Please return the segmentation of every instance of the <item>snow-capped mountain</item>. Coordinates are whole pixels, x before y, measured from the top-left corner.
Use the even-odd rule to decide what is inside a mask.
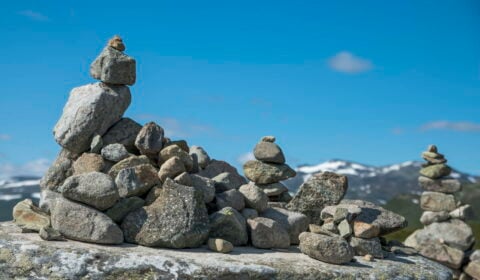
[[[422,191],[417,182],[419,172],[422,162],[411,161],[387,166],[378,167],[342,160],[332,160],[316,165],[302,165],[297,168],[297,176],[285,182],[291,191],[295,193],[301,184],[314,174],[319,172],[328,171],[347,176],[349,181],[349,188],[347,194],[347,198],[356,198],[371,201],[375,203],[384,204],[391,199],[399,194],[418,194]],[[465,183],[480,183],[480,178],[473,176],[454,170],[450,176],[456,178]]]

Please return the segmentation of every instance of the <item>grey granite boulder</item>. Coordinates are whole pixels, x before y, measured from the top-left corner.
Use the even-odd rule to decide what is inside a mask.
[[[200,168],[203,169],[207,167],[211,160],[208,154],[202,147],[198,146],[192,146],[190,147],[190,151],[189,153],[192,158],[193,161],[197,163]]]
[[[238,246],[246,245],[248,241],[247,225],[245,219],[238,211],[233,208],[229,207],[225,207],[219,211],[214,213],[210,215],[210,229],[209,238],[220,238],[228,241],[232,243],[233,245]]]
[[[268,204],[269,200],[267,195],[258,187],[254,184],[250,183],[248,184],[243,185],[239,188],[239,192],[245,197],[245,203],[246,207],[252,208],[256,210],[260,213],[264,211],[268,208]]]
[[[181,248],[193,248],[201,246],[207,239],[209,231],[209,222],[207,210],[201,193],[194,188],[177,184],[172,179],[166,179],[159,196],[152,205],[146,206],[128,214],[124,219],[121,226],[124,232],[126,241],[132,243],[152,247]]]
[[[295,245],[299,244],[299,235],[303,232],[307,231],[309,226],[309,222],[308,217],[299,212],[295,212],[280,208],[269,208],[260,214],[262,218],[263,217],[268,218],[274,220],[279,223],[282,227],[286,229],[289,234],[291,244]]]
[[[334,264],[342,264],[349,263],[354,257],[354,251],[353,249],[346,240],[340,237],[335,237],[307,232],[300,234],[300,247],[301,252],[315,259],[319,260],[323,262]]]
[[[365,239],[354,237],[353,236],[350,240],[350,244],[354,250],[355,254],[355,255],[360,256],[371,255],[375,257],[376,258],[383,258],[384,254],[382,250],[382,246],[379,238]]]
[[[420,222],[424,225],[428,225],[437,222],[442,222],[447,220],[450,219],[450,216],[448,212],[444,211],[437,212],[429,211],[425,211],[424,213],[423,211],[421,218],[420,217]]]
[[[124,219],[124,217],[128,215],[129,213],[141,208],[144,206],[145,202],[144,200],[138,197],[127,197],[129,198],[124,198],[119,201],[112,207],[105,212],[106,215],[111,218],[114,222],[119,223]]]
[[[285,163],[285,157],[282,150],[281,149],[278,145],[272,142],[268,142],[262,141],[255,146],[254,151],[254,155],[257,160],[264,162],[283,164]]]
[[[235,189],[233,189],[220,193],[216,194],[216,204],[218,209],[220,210],[223,208],[227,207],[231,207],[237,210],[237,211],[241,211],[245,206],[245,201],[244,197],[241,192]]]
[[[60,187],[62,186],[64,182],[68,177],[72,176],[74,172],[73,165],[75,161],[78,157],[78,155],[69,151],[63,148],[55,160],[49,168],[43,177],[40,182],[40,187],[44,190],[52,190],[56,191]]]
[[[302,185],[297,193],[287,206],[287,208],[293,211],[301,212],[310,218],[310,223],[321,224],[321,212],[325,206],[334,205],[338,204],[344,196],[348,187],[348,181],[346,176],[336,174],[329,172],[314,174],[309,180]]]
[[[118,174],[115,180],[120,197],[125,198],[123,197],[141,196],[147,193],[153,186],[162,184],[157,174],[158,170],[150,164],[142,164],[133,167],[122,169]]]
[[[143,126],[136,137],[135,141],[135,145],[140,152],[142,154],[154,159],[158,157],[158,153],[162,150],[163,147],[164,129],[157,124],[153,122],[149,122]]]
[[[175,157],[179,158],[182,163],[183,163],[185,170],[189,172],[192,170],[193,166],[193,161],[190,155],[185,151],[178,146],[176,145],[170,145],[168,146],[163,148],[160,153],[159,156],[159,163],[160,167],[162,165],[170,159],[174,157]]]
[[[446,212],[453,211],[456,207],[456,201],[453,195],[436,192],[423,192],[420,201],[420,205],[423,210],[436,212],[443,211],[448,211]]]
[[[142,128],[140,124],[133,120],[129,118],[122,118],[111,127],[108,130],[102,137],[103,145],[104,146],[117,143],[124,145],[127,150],[132,153],[137,153],[137,149],[135,145],[135,141],[137,136]]]
[[[420,176],[418,180],[419,184],[424,190],[429,191],[439,192],[446,193],[455,193],[461,191],[462,188],[459,180],[451,178],[436,179],[436,180],[428,178],[429,177]]]
[[[75,88],[71,91],[70,96],[63,110],[63,114],[57,123],[54,129],[55,140],[63,147],[75,153],[81,153],[89,150],[93,137],[97,134],[103,135],[112,125],[118,122],[130,104],[131,100],[130,90],[125,86],[110,86],[100,83],[90,84],[81,87]]]
[[[185,166],[183,162],[179,157],[175,156],[171,158],[170,158],[165,162],[162,164],[158,173],[158,176],[162,182],[165,182],[167,178],[173,179],[179,175],[185,172],[186,172]]]
[[[61,192],[63,196],[72,200],[84,203],[102,211],[111,207],[119,200],[119,194],[114,182],[111,177],[106,174],[98,172],[91,172],[73,176],[67,179],[61,188]]]
[[[279,182],[296,176],[296,172],[286,164],[281,164],[267,163],[256,160],[245,162],[243,167],[245,176],[250,180],[258,184],[270,184]]]
[[[124,240],[122,231],[108,216],[103,213],[92,208],[79,203],[76,203],[64,198],[59,197],[53,210],[51,216],[52,227],[64,236],[69,239],[92,243],[105,244],[121,244]]]
[[[60,193],[46,189],[42,190],[41,190],[40,194],[39,207],[44,212],[48,214],[50,214],[52,209],[54,208],[56,201],[57,198],[62,196]]]
[[[101,172],[105,169],[106,163],[105,165],[105,161],[102,156],[99,155],[94,153],[83,153],[73,164],[73,170],[74,175],[77,175],[85,173],[94,172]]]
[[[247,220],[248,227],[250,231],[252,245],[257,248],[265,249],[280,248],[289,248],[290,242],[289,234],[285,228],[275,221],[267,218],[261,217],[256,218]]]
[[[450,175],[452,171],[450,167],[448,165],[444,164],[435,164],[433,165],[429,165],[425,167],[424,167],[420,170],[420,174],[431,179],[436,179]]]
[[[198,188],[202,193],[204,198],[204,203],[208,203],[213,201],[215,197],[215,182],[211,179],[197,175],[198,174],[190,174],[191,181],[194,188]]]
[[[445,244],[450,247],[465,251],[471,248],[475,241],[474,235],[471,227],[464,222],[457,219],[453,219],[446,222],[437,223],[433,223],[418,231],[415,235],[416,243],[421,244],[435,242],[440,242]]]
[[[260,188],[261,188],[264,193],[268,196],[278,196],[286,192],[288,192],[288,188],[283,184],[279,182],[277,183],[276,183],[265,185],[256,185]]]
[[[39,232],[42,228],[50,226],[50,217],[45,213],[41,209],[34,205],[31,199],[26,199],[16,204],[13,209],[13,219],[16,224],[23,229],[32,231]]]
[[[198,175],[212,179],[213,178],[222,173],[223,173],[227,172],[232,174],[236,177],[238,181],[242,181],[243,183],[239,185],[245,184],[246,182],[245,178],[239,174],[236,168],[224,161],[221,161],[213,159],[210,162],[204,169],[199,171]]]
[[[465,255],[463,251],[456,248],[453,248],[444,244],[437,242],[426,242],[417,247],[418,250],[421,255],[440,263],[448,267],[455,269],[459,269],[462,265],[463,260]]]
[[[108,84],[121,85],[133,85],[136,80],[136,60],[113,47],[107,46],[93,62],[90,66],[90,74],[93,78]]]
[[[129,157],[130,155],[126,148],[121,144],[115,143],[117,144],[110,144],[102,148],[101,153],[102,157],[106,160],[114,162],[118,162]]]
[[[245,184],[246,182],[244,178],[234,173],[227,172],[223,172],[212,178],[212,179],[215,183],[216,192],[222,192],[234,189],[238,189],[241,185]]]
[[[146,164],[150,164],[150,160],[146,156],[142,155],[143,156],[131,156],[119,162],[112,166],[108,172],[109,175],[114,179],[115,179],[120,171],[126,168],[131,168],[140,165]]]
[[[184,172],[174,178],[174,181],[179,184],[181,185],[188,186],[193,186],[193,183],[190,174],[186,173],[188,172]]]

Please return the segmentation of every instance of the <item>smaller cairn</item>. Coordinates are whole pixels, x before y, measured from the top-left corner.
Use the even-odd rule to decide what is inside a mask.
[[[480,278],[480,261],[468,258],[475,241],[472,228],[463,221],[471,217],[471,209],[470,205],[464,205],[455,198],[454,194],[461,191],[461,183],[456,179],[449,176],[453,170],[446,164],[447,160],[444,155],[440,154],[436,145],[430,145],[427,151],[423,152],[421,156],[427,161],[422,167],[420,171],[419,184],[424,190],[420,200],[420,206],[424,211],[420,219],[421,223],[425,226],[424,229],[418,230],[408,237],[405,243],[408,246],[416,248],[421,255],[441,263],[455,270],[456,280],[466,276],[465,273],[476,279]]]

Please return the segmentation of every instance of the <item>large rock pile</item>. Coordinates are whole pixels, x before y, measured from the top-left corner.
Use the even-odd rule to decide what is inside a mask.
[[[406,245],[416,248],[423,256],[439,262],[455,270],[456,274],[459,278],[466,279],[466,274],[462,275],[462,271],[475,278],[480,278],[480,261],[473,258],[469,265],[469,256],[475,241],[471,227],[465,223],[466,219],[470,218],[472,213],[470,205],[462,205],[461,202],[456,200],[454,194],[461,191],[461,185],[459,181],[449,176],[451,173],[451,169],[447,164],[447,159],[440,153],[435,145],[430,145],[428,150],[422,153],[422,156],[427,162],[420,171],[419,185],[425,190],[421,197],[420,206],[424,211],[419,221],[426,227],[415,232],[405,241]]]

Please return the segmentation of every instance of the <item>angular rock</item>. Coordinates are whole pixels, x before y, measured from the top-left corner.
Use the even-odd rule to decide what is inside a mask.
[[[424,190],[429,191],[447,193],[455,193],[461,191],[462,187],[460,181],[456,179],[451,178],[437,179],[436,180],[428,178],[429,177],[420,176],[418,180],[419,184]]]
[[[55,203],[57,198],[62,196],[60,193],[46,189],[41,191],[40,195],[39,208],[45,213],[50,214],[52,209],[55,207]]]
[[[40,228],[39,235],[43,240],[48,241],[61,241],[65,240],[61,234],[56,230],[49,226]]]
[[[106,215],[111,218],[114,222],[119,223],[123,222],[122,221],[129,213],[141,208],[145,205],[145,201],[142,199],[138,197],[128,197],[130,198],[126,198],[122,199],[118,202],[112,207],[105,212]]]
[[[250,180],[258,184],[270,184],[279,182],[296,176],[296,172],[286,164],[280,164],[266,163],[259,161],[255,160],[246,162],[243,167],[245,176]]]
[[[90,207],[60,197],[57,200],[56,205],[52,212],[51,218],[52,226],[55,230],[59,231],[62,235],[69,239],[92,243],[103,244],[122,244],[124,239],[122,231],[108,216]]]
[[[67,179],[61,189],[62,194],[63,196],[72,200],[84,203],[102,211],[111,207],[119,200],[119,194],[114,182],[113,181],[110,176],[99,172],[92,172],[74,176]]]
[[[101,172],[103,171],[105,167],[105,163],[104,159],[100,155],[93,153],[83,153],[73,164],[73,173],[74,175],[78,175],[91,172]]]
[[[323,229],[322,226],[321,226],[314,224],[310,224],[309,227],[309,231],[312,233],[324,235],[332,237],[337,237],[340,235],[331,232],[331,231]]]
[[[279,196],[277,197],[277,201],[280,202],[289,203],[293,198],[290,194],[289,192],[285,192],[283,193]]]
[[[204,203],[209,203],[213,201],[215,197],[215,182],[211,179],[194,174],[190,174],[190,178],[192,182],[192,186],[198,189],[202,192],[204,199]]]
[[[159,165],[162,165],[172,158],[175,157],[179,158],[183,164],[186,171],[191,171],[193,167],[193,161],[191,157],[186,151],[182,150],[179,146],[175,145],[171,145],[162,149],[159,155]]]
[[[218,209],[220,210],[226,207],[231,207],[237,210],[238,211],[240,211],[245,208],[245,201],[244,197],[240,191],[233,189],[216,195],[216,204]]]
[[[246,183],[245,179],[243,177],[239,176],[234,173],[226,172],[222,173],[221,173],[211,179],[215,182],[216,193],[217,192],[222,192],[234,189],[238,189],[241,186]]]
[[[107,45],[90,66],[90,74],[93,78],[108,84],[117,85],[133,85],[136,80],[136,61],[131,57],[126,55],[121,51]]]
[[[349,238],[353,233],[352,227],[351,226],[347,220],[344,220],[340,222],[337,227],[339,232],[339,235],[344,238]]]
[[[103,135],[108,129],[120,119],[130,104],[131,100],[130,90],[125,86],[110,86],[100,83],[86,85],[73,89],[65,106],[61,117],[54,129],[55,140],[63,147],[75,153],[81,153],[89,150],[93,137],[97,134]]]
[[[142,128],[140,124],[129,118],[123,118],[115,123],[103,136],[103,143],[104,147],[108,145],[117,143],[124,145],[127,150],[132,153],[137,153],[137,149],[135,145],[135,141],[137,136]]]
[[[254,155],[257,160],[264,162],[282,164],[286,163],[285,162],[285,157],[282,150],[281,149],[278,145],[272,142],[268,142],[262,141],[255,146],[254,151]]]
[[[126,148],[121,144],[109,144],[102,148],[101,153],[102,157],[107,160],[114,162],[118,162],[129,157],[130,155]]]
[[[381,244],[379,238],[365,239],[355,237],[351,237],[350,244],[355,251],[355,255],[360,256],[371,255],[375,257],[376,258],[382,258],[384,257]]]
[[[475,279],[480,279],[480,261],[471,261],[464,269],[464,270],[467,274]]]
[[[353,226],[353,230],[355,238],[356,237],[367,239],[370,238],[374,238],[380,236],[380,229],[378,225],[372,223],[368,223],[360,221],[354,221]]]
[[[241,212],[242,215],[246,220],[251,219],[257,218],[259,216],[258,212],[254,209],[248,208],[244,208]]]
[[[270,197],[273,196],[278,196],[286,192],[288,192],[288,188],[283,184],[279,182],[280,183],[276,183],[265,185],[257,185],[258,187],[262,189],[262,190],[266,195]]]
[[[325,206],[338,204],[345,194],[348,187],[348,181],[346,176],[336,174],[329,172],[323,172],[312,176],[309,180],[302,185],[297,193],[287,206],[288,209],[294,211],[301,212],[309,217],[310,223],[321,224],[321,212]]]
[[[148,157],[141,155],[143,156],[131,156],[117,163],[111,167],[108,173],[113,179],[115,179],[120,171],[127,168],[131,168],[137,166],[137,165],[150,164],[150,159],[149,161]]]
[[[255,184],[252,183],[243,185],[239,188],[239,192],[242,193],[245,199],[245,203],[246,207],[252,208],[256,210],[261,213],[261,212],[265,211],[268,207],[268,202],[269,200],[267,195],[258,187]]]
[[[50,226],[50,217],[39,208],[34,205],[31,199],[26,199],[14,205],[13,212],[13,217],[15,224],[16,224],[23,229],[39,232],[42,228]]]
[[[158,173],[159,179],[163,182],[165,182],[167,178],[168,178],[172,179],[186,171],[185,166],[181,159],[176,156],[169,159],[164,163],[162,165]]]
[[[276,141],[276,137],[274,136],[265,136],[261,138],[262,143],[263,142],[267,142],[274,143]]]
[[[418,231],[415,235],[416,243],[419,244],[424,244],[437,242],[438,243],[444,243],[450,247],[465,251],[471,248],[475,240],[473,232],[470,226],[469,226],[464,222],[457,219],[453,219],[448,221],[439,223],[433,223],[427,226],[423,229]]]
[[[444,211],[448,211],[446,212],[452,211],[456,208],[456,204],[455,197],[452,195],[436,192],[423,192],[420,201],[420,205],[423,210],[437,212]]]
[[[451,218],[450,217],[449,213],[445,211],[435,212],[429,211],[425,211],[424,213],[423,211],[421,218],[420,217],[420,222],[424,225],[428,225],[437,222],[442,222],[447,220]]]
[[[226,254],[227,253],[232,252],[234,247],[232,243],[228,241],[221,239],[216,239],[210,238],[208,241],[208,245],[209,249],[215,252],[222,253]]]
[[[220,161],[212,159],[210,162],[204,169],[199,171],[198,175],[212,179],[213,178],[222,173],[228,172],[229,173],[233,174],[237,177],[240,177],[239,180],[243,180],[243,184],[247,183],[246,182],[245,178],[244,178],[238,173],[237,169],[226,162],[224,161]]]
[[[209,231],[209,223],[207,210],[203,201],[202,194],[194,188],[177,184],[170,179],[167,179],[163,185],[163,190],[153,204],[146,206],[128,214],[124,219],[121,226],[124,232],[126,241],[130,243],[134,243],[145,246],[154,247],[179,248],[193,248],[201,246],[207,239]]]
[[[126,168],[121,170],[118,174],[115,180],[119,195],[123,198],[128,197],[137,196],[141,196],[147,193],[153,186],[160,185],[161,183],[160,179],[157,174],[157,169],[150,164],[142,164],[130,168]]]
[[[153,122],[149,122],[143,126],[136,137],[135,141],[135,145],[140,152],[142,154],[154,159],[158,156],[158,153],[162,150],[163,146],[163,142],[164,132],[163,128],[157,124]]]
[[[350,214],[349,209],[340,207],[337,207],[333,216],[333,219],[334,223],[339,224],[341,221],[346,220],[348,221],[346,222],[351,222],[355,216]]]
[[[431,242],[427,243],[423,243],[418,249],[420,254],[428,258],[438,262],[444,265],[454,269],[458,269],[462,266],[462,262],[464,257],[464,252],[455,248],[453,248],[437,242]]]
[[[420,170],[420,174],[424,176],[432,179],[436,179],[450,175],[452,171],[450,167],[445,164],[435,164],[433,165],[429,165],[425,167],[424,167]]]
[[[164,143],[164,147],[169,147],[167,146],[175,145],[177,146],[187,153],[191,152],[190,151],[190,149],[188,145],[187,141],[183,140],[178,140],[172,141],[169,139],[168,143]]]
[[[40,182],[40,187],[44,190],[58,190],[59,187],[63,185],[64,181],[69,177],[73,175],[73,168],[72,166],[74,162],[78,157],[77,155],[63,148],[53,163],[49,168]]]
[[[248,241],[247,225],[244,217],[237,211],[233,208],[229,207],[226,207],[217,212],[213,213],[210,217],[210,229],[209,238],[220,238],[226,240],[230,242],[235,246],[239,246],[246,245]]]
[[[249,227],[251,236],[252,244],[254,247],[263,249],[282,248],[289,248],[290,242],[289,234],[285,228],[275,221],[267,218],[259,217],[258,218],[246,220]]]
[[[334,219],[335,214],[337,214],[337,209],[346,209],[348,213],[348,217],[350,217],[353,219],[355,218],[361,213],[362,209],[358,206],[354,204],[338,204],[340,205],[327,206],[321,211],[321,215],[320,216],[322,220],[330,219],[330,218]],[[338,211],[342,211],[344,210],[340,210]]]
[[[461,206],[454,210],[449,213],[450,218],[455,219],[466,220],[471,218],[474,216],[472,207],[468,204],[466,205]]]
[[[480,260],[480,249],[479,251],[478,249],[474,251],[469,257],[470,261],[473,261]]]
[[[94,134],[94,136],[91,142],[90,147],[90,153],[100,154],[98,153],[100,153],[102,148],[103,148],[103,141],[102,136],[98,134]]]
[[[192,158],[193,161],[197,163],[200,168],[203,169],[207,167],[210,162],[211,159],[210,158],[206,151],[201,147],[197,146],[192,146],[190,147],[190,151],[189,153]]]
[[[327,221],[321,226],[322,230],[327,231],[334,234],[339,235],[339,231],[335,223],[331,220],[329,221]]]
[[[279,223],[289,234],[291,244],[295,245],[299,244],[299,235],[303,232],[307,231],[309,226],[309,222],[308,217],[298,212],[295,212],[280,208],[269,208],[261,213],[261,217],[267,218],[275,221]]]
[[[179,184],[181,185],[188,186],[193,186],[193,184],[192,180],[190,176],[187,172],[183,172],[183,173],[174,178],[174,181]]]
[[[307,232],[300,234],[300,247],[301,252],[315,259],[319,260],[323,262],[335,264],[342,264],[350,262],[354,257],[354,251],[353,249],[346,240],[340,237],[333,237]]]
[[[158,186],[154,186],[149,192],[145,198],[145,206],[148,206],[155,202],[155,201],[161,194],[163,192],[162,185],[156,185]]]

